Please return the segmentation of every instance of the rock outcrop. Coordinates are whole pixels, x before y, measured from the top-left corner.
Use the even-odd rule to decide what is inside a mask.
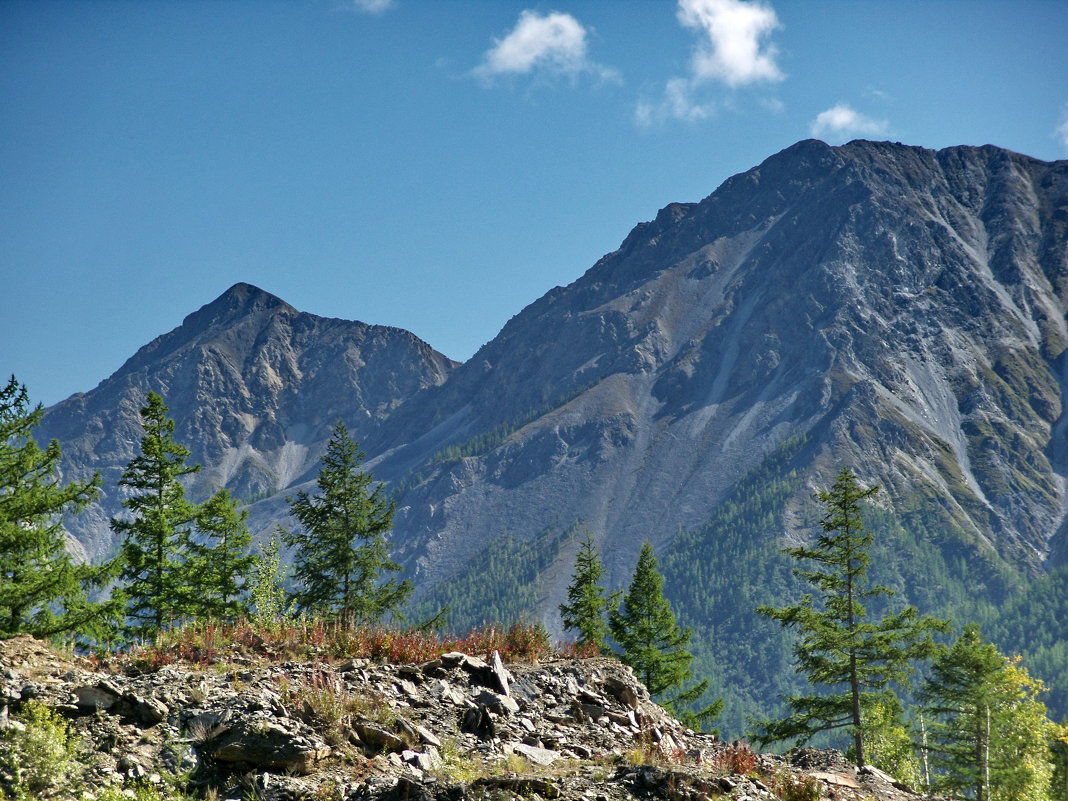
[[[177,663],[158,667],[119,657],[109,666],[58,653],[25,636],[0,643],[0,720],[4,727],[21,726],[18,713],[31,701],[60,710],[84,747],[84,771],[70,795],[144,783],[164,786],[170,776],[183,775],[188,788],[225,800],[254,796],[269,801],[330,798],[345,801],[400,799],[451,801],[463,798],[588,799],[775,799],[788,789],[808,785],[836,799],[907,801],[917,795],[875,769],[858,770],[835,752],[803,750],[784,757],[755,754],[742,744],[725,744],[687,729],[653,702],[628,668],[611,659],[553,660],[538,664],[510,664],[452,652],[420,665],[392,665],[358,659],[261,665],[235,654],[204,670]]]

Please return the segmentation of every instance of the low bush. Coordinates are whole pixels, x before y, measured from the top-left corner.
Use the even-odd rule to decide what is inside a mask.
[[[80,758],[84,749],[80,740],[73,736],[66,721],[55,710],[31,700],[24,705],[16,721],[0,735],[0,790],[5,797],[23,801],[70,798],[70,788],[79,783],[83,768]]]
[[[336,621],[303,618],[298,620],[278,621],[268,627],[246,619],[233,622],[203,621],[162,631],[154,644],[132,648],[121,660],[130,669],[148,672],[179,661],[201,667],[225,663],[236,656],[254,656],[270,661],[358,658],[366,658],[398,664],[426,662],[447,651],[461,651],[468,654],[489,656],[496,649],[504,660],[532,662],[553,655],[573,657],[589,655],[573,645],[565,645],[558,651],[553,649],[548,632],[539,624],[516,624],[509,627],[489,626],[473,630],[462,636],[444,635],[416,628],[400,629],[381,626],[349,626]]]

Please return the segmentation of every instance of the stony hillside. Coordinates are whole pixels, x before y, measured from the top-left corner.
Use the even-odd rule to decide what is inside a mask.
[[[449,652],[422,664],[390,664],[354,658],[280,663],[237,652],[216,655],[218,662],[209,668],[117,658],[107,666],[56,653],[26,636],[0,642],[0,735],[25,726],[31,704],[58,710],[78,743],[78,758],[64,763],[65,774],[43,777],[37,790],[61,801],[146,784],[166,793],[173,786],[220,799],[258,798],[264,801],[336,800],[581,799],[751,799],[832,797],[846,801],[906,801],[919,796],[872,767],[858,771],[835,752],[803,750],[784,758],[764,755],[687,730],[654,703],[628,668],[613,660],[561,660],[503,665],[498,659]],[[0,771],[0,789],[14,779]]]
[[[806,476],[786,516],[787,530],[807,524],[796,505],[845,463],[884,488],[888,507],[945,529],[944,552],[1029,574],[1040,572],[1064,517],[1063,359],[1068,270],[1068,162],[1046,163],[993,147],[938,150],[859,141],[839,148],[806,140],[733,178],[700,203],[669,205],[570,286],[553,290],[520,313],[436,392],[412,398],[373,439],[381,476],[405,482],[398,532],[427,587],[459,571],[505,531],[527,540],[580,519],[605,546],[614,580],[624,580],[644,537],[665,548],[678,532],[705,526],[739,481],[800,436],[806,444],[792,461]],[[549,579],[555,601],[566,575]]]
[[[142,434],[138,412],[149,390],[162,394],[176,423],[175,439],[191,449],[191,461],[203,465],[191,490],[194,498],[225,486],[238,498],[252,499],[277,492],[303,480],[315,466],[334,422],[343,420],[359,441],[369,437],[403,400],[422,389],[442,382],[456,365],[410,333],[401,329],[303,314],[276,297],[248,284],[237,284],[214,301],[186,317],[181,326],[149,343],[92,391],[76,395],[48,409],[38,436],[62,441],[65,474],[77,478],[100,470],[105,481],[103,502],[70,523],[72,531],[92,555],[106,552],[112,543],[107,520],[120,511],[116,482],[125,466],[137,452]]]

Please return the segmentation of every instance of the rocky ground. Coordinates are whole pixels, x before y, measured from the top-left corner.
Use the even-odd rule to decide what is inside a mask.
[[[454,652],[415,666],[362,661],[260,663],[239,655],[205,669],[179,663],[158,667],[130,659],[106,664],[56,652],[29,637],[0,641],[0,725],[8,734],[22,726],[20,714],[32,700],[60,711],[83,746],[78,779],[61,787],[57,798],[97,798],[120,789],[133,799],[136,787],[172,788],[182,784],[188,794],[223,801],[234,799],[341,801],[491,799],[563,799],[572,801],[742,799],[905,801],[921,797],[874,769],[859,770],[836,752],[804,749],[784,757],[754,754],[744,743],[726,744],[686,728],[653,702],[627,666],[610,659],[562,660],[503,665],[495,652],[488,659]],[[11,777],[0,775],[0,794],[10,787]]]

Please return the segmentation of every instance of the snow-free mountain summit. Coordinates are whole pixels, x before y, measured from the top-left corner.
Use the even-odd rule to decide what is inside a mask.
[[[393,538],[398,555],[428,605],[447,600],[462,620],[484,613],[491,581],[497,613],[539,616],[553,627],[576,545],[568,530],[585,525],[601,546],[613,586],[626,581],[643,539],[657,546],[685,619],[699,628],[715,614],[718,627],[754,598],[721,598],[716,587],[725,571],[771,593],[778,547],[812,531],[811,496],[845,465],[867,483],[878,483],[889,551],[879,567],[909,597],[999,599],[1068,560],[1068,443],[1063,401],[1068,382],[1068,161],[1044,162],[992,146],[930,149],[858,140],[837,148],[809,139],[726,181],[699,203],[671,203],[572,284],[552,290],[516,315],[495,338],[459,367],[406,331],[303,314],[265,292],[240,284],[146,347],[99,387],[49,408],[41,435],[60,438],[69,475],[102,468],[109,493],[96,513],[72,522],[74,533],[95,554],[108,549],[107,516],[118,510],[114,479],[137,447],[137,409],[148,389],[163,394],[177,422],[177,436],[204,466],[200,481],[254,501],[252,519],[261,533],[285,517],[284,495],[310,479],[329,425],[342,418],[368,454],[370,468],[398,497]]]

